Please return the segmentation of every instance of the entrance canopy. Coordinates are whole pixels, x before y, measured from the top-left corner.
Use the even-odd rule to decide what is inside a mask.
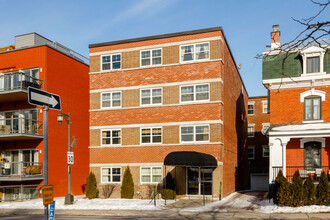
[[[164,160],[164,165],[175,166],[186,166],[205,167],[217,167],[217,160],[211,155],[203,153],[192,151],[178,151],[176,152],[172,152],[167,155]]]

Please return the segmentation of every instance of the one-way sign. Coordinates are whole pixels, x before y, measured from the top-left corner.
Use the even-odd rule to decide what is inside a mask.
[[[45,105],[49,106],[49,108],[57,110],[61,110],[61,106],[60,97],[59,95],[49,93],[45,91],[37,89],[33,87],[28,87],[28,100],[29,104],[40,106],[44,106]]]

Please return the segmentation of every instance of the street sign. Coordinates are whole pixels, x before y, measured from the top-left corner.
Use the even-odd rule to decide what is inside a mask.
[[[37,89],[33,87],[28,87],[28,100],[29,104],[40,106],[44,106],[45,105],[49,106],[49,108],[57,110],[61,110],[61,106],[60,97],[59,95],[49,93],[45,91]]]
[[[67,163],[70,164],[74,164],[74,152],[72,152],[68,151],[67,154]]]
[[[49,220],[54,220],[55,218],[55,201],[51,204],[50,205],[49,216]]]
[[[43,203],[44,205],[48,205],[53,203],[53,186],[51,185],[44,185],[42,188]]]

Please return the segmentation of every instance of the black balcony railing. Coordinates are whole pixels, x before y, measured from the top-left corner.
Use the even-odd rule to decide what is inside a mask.
[[[37,135],[43,135],[43,123],[44,122],[31,119],[21,118],[12,118],[8,119],[0,119],[0,137],[4,135],[18,134]]]
[[[16,72],[12,72],[1,74],[0,75],[0,93],[4,93],[9,92],[13,90],[26,90],[29,86],[43,89],[43,84],[44,84],[43,80],[30,76],[23,72],[17,71]]]
[[[41,162],[0,162],[1,171],[0,174],[0,180],[1,182],[1,177],[28,177],[39,176],[43,176],[43,163]]]
[[[303,179],[309,177],[307,176],[311,176],[314,181],[318,181],[318,180],[320,177],[322,171],[324,171],[326,175],[330,178],[330,166],[315,167],[305,166],[287,166],[286,169],[286,176],[289,181],[292,181],[293,176],[296,171],[298,170],[300,175]],[[272,167],[273,180],[271,181],[275,181],[276,178],[279,171],[279,170],[283,170],[283,168],[278,166],[279,167]]]

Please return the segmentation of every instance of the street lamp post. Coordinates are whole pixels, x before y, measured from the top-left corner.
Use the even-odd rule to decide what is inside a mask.
[[[63,117],[66,121],[68,125],[68,152],[71,152],[72,150],[71,137],[71,126],[70,113],[66,114],[62,113],[59,113],[57,117],[57,120],[60,126],[62,125],[63,119]],[[74,197],[71,193],[71,164],[68,163],[68,193],[65,197],[65,200],[64,204],[73,204],[74,198]]]

